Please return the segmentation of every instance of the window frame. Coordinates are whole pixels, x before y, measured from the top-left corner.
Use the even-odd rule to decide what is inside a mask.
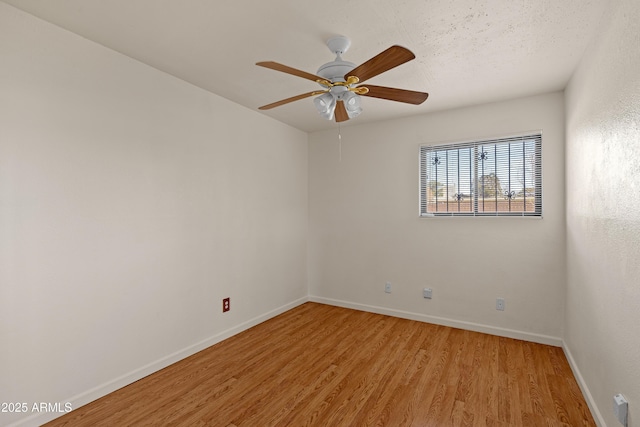
[[[542,143],[543,135],[542,131],[538,130],[491,138],[485,138],[454,142],[445,142],[429,144],[420,144],[419,149],[419,189],[418,212],[420,218],[447,217],[494,217],[543,218],[543,177],[542,173],[543,167],[542,160],[543,148]],[[517,211],[479,211],[478,201],[480,198],[477,189],[481,178],[478,163],[478,146],[497,146],[524,142],[534,139],[533,156],[534,165],[532,170],[534,189],[534,211],[523,210]],[[429,179],[427,174],[431,170],[426,163],[429,153],[436,151],[446,152],[455,150],[459,151],[463,149],[473,149],[473,155],[469,160],[468,173],[473,178],[469,178],[470,194],[466,197],[471,197],[470,211],[455,211],[429,212],[429,202],[427,196]],[[526,209],[527,186],[526,181],[528,176],[524,175],[523,189],[524,195],[523,205]],[[511,180],[513,165],[509,156],[507,171]],[[447,177],[445,186],[448,195],[448,188],[451,184]],[[513,194],[513,191],[509,180],[508,192]],[[455,171],[459,173],[460,167],[459,162]],[[524,159],[521,167],[526,168]],[[523,151],[527,148],[523,144]],[[496,194],[496,205],[498,199]],[[526,169],[522,172],[526,174]],[[439,181],[435,181],[437,186]]]

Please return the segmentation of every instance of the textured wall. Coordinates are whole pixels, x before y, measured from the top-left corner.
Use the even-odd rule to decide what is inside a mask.
[[[562,92],[358,126],[345,127],[342,131],[342,160],[339,159],[337,131],[327,131],[310,134],[309,192],[310,196],[309,279],[311,295],[352,304],[395,310],[395,314],[414,314],[453,320],[457,326],[477,328],[488,325],[493,333],[503,333],[499,328],[560,338],[562,334],[565,277],[564,154],[564,106]],[[543,218],[418,218],[418,156],[420,144],[459,141],[505,135],[541,129],[543,136]],[[506,311],[494,310],[496,297],[506,298]],[[422,299],[422,288],[433,287],[433,300]],[[392,294],[383,293],[386,280],[393,284]]]
[[[567,140],[566,156],[567,208],[567,245],[568,281],[565,332],[565,340],[584,380],[597,405],[599,414],[609,426],[618,425],[611,411],[613,394],[621,392],[630,400],[630,426],[640,427],[640,196],[640,35],[640,3],[636,0],[613,0],[610,12],[566,90]]]
[[[306,297],[307,195],[307,135],[24,13],[0,1],[0,265],[0,402],[78,402],[118,380],[144,369],[159,360],[198,345],[250,321]],[[25,415],[0,413],[0,426]],[[231,297],[231,312],[222,315],[221,299]]]

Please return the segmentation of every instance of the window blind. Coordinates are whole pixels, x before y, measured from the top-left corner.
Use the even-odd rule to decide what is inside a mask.
[[[420,147],[420,216],[542,216],[542,137],[539,133],[530,135],[452,144],[428,146],[424,145]]]

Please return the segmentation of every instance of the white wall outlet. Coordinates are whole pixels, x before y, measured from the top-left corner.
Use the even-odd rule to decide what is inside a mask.
[[[387,293],[391,293],[391,284],[390,282],[386,282],[385,287],[385,292]]]
[[[503,311],[505,310],[505,302],[504,298],[497,298],[496,301],[496,310]]]
[[[616,394],[613,399],[613,406],[614,414],[618,420],[623,426],[627,427],[628,402],[627,401],[622,394]]]
[[[423,291],[423,297],[427,299],[431,299],[432,297],[432,289],[430,288],[424,288]]]

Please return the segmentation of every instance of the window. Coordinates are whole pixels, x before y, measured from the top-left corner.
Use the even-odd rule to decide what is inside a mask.
[[[542,216],[542,192],[541,133],[523,136],[453,144],[420,147],[420,216]]]

